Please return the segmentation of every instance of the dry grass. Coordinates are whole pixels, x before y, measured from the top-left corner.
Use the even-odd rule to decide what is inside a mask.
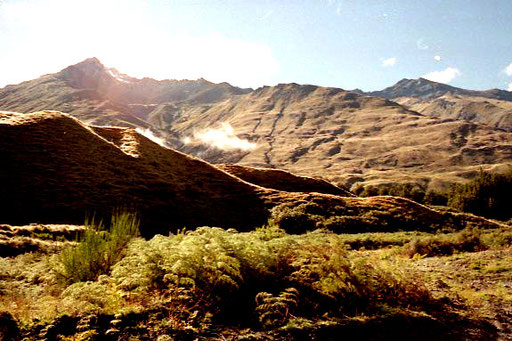
[[[4,221],[16,224],[26,224],[34,221],[51,222],[81,223],[87,213],[109,218],[114,208],[124,206],[140,213],[142,234],[148,236],[159,232],[165,234],[183,227],[193,227],[207,225],[231,227],[245,230],[266,224],[272,207],[282,204],[316,203],[322,206],[342,206],[346,216],[359,217],[371,216],[372,230],[405,228],[409,230],[421,227],[441,228],[446,224],[459,229],[472,222],[489,225],[494,223],[475,217],[438,212],[405,199],[390,197],[361,198],[336,196],[317,193],[293,193],[266,189],[241,180],[205,162],[161,146],[136,133],[132,129],[89,127],[67,115],[55,112],[45,112],[30,114],[19,114],[2,112],[0,116],[0,157],[8,165],[0,170],[0,181],[6,185],[0,187],[0,211]]]
[[[264,168],[258,168],[228,164],[223,165],[217,165],[217,167],[250,183],[264,187],[282,191],[295,192],[315,192],[327,194],[331,194],[341,196],[355,196],[345,188],[337,186],[322,179],[296,175],[283,170]]]
[[[120,82],[110,75],[97,60],[92,59],[51,75],[0,90],[0,109],[24,112],[53,109],[68,112],[86,122],[103,125],[125,126],[156,129],[168,143],[178,149],[216,163],[237,163],[248,166],[277,168],[308,176],[319,176],[350,187],[357,182],[375,185],[405,182],[418,183],[428,188],[439,189],[455,182],[463,182],[481,166],[489,170],[511,163],[512,139],[508,133],[494,128],[510,126],[510,106],[508,102],[472,97],[438,99],[443,102],[425,110],[439,112],[445,103],[456,102],[454,112],[444,113],[441,119],[424,116],[388,100],[360,95],[339,89],[295,84],[281,84],[274,87],[264,87],[251,92],[224,84],[214,84],[203,80],[193,81],[172,81],[138,80],[122,75],[132,83]],[[251,151],[222,151],[216,148],[195,143],[184,145],[183,138],[201,129],[215,127],[225,122],[230,123],[237,135],[256,144],[257,148]],[[462,112],[476,115],[474,121],[485,122],[489,125],[443,118],[458,116]]]

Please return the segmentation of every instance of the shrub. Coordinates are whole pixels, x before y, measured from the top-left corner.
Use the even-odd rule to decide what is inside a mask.
[[[377,187],[370,185],[365,186],[358,184],[354,189],[354,193],[359,196],[366,197],[384,195],[398,196],[410,199],[423,204],[426,193],[425,189],[418,184],[402,183],[392,184],[384,185]]]
[[[448,193],[440,192],[441,191],[430,190],[425,194],[424,201],[425,204],[437,206],[446,206],[448,202]]]
[[[404,246],[404,253],[412,258],[416,254],[423,256],[446,256],[458,252],[471,252],[480,251],[486,249],[486,245],[482,242],[478,233],[471,230],[465,230],[463,231],[451,234],[435,235],[430,237],[416,238]]]
[[[96,280],[100,275],[109,273],[111,267],[122,258],[124,249],[131,238],[137,236],[138,232],[139,221],[136,215],[124,212],[115,212],[112,218],[110,230],[108,231],[103,230],[102,223],[86,222],[87,228],[77,245],[63,250],[58,256],[58,260],[55,269],[58,279],[67,284],[79,282]]]
[[[126,256],[113,267],[112,278],[116,287],[131,297],[159,296],[186,307],[182,309],[192,312],[193,308],[199,311],[198,316],[210,314],[217,318],[230,316],[239,323],[244,319],[257,321],[267,328],[283,325],[291,317],[318,317],[327,313],[336,316],[366,312],[370,313],[383,304],[391,306],[403,305],[408,307],[407,296],[414,296],[413,301],[431,301],[428,292],[413,292],[414,285],[408,286],[407,282],[363,262],[353,263],[346,253],[344,244],[337,235],[320,231],[299,235],[272,234],[271,238],[261,231],[241,233],[214,228],[202,228],[170,237],[156,236],[148,241],[137,239],[128,244]],[[396,297],[402,297],[399,304]]]
[[[257,305],[255,310],[258,316],[259,322],[265,327],[278,327],[284,325],[290,318],[298,305],[298,298],[299,292],[294,288],[288,288],[277,296],[267,292],[261,292],[256,295],[256,303]]]
[[[272,223],[289,233],[298,234],[313,230],[316,228],[317,221],[321,218],[319,215],[312,213],[317,213],[317,205],[309,203],[307,204],[301,204],[296,206],[286,205],[280,205],[273,208],[271,214],[271,219]]]

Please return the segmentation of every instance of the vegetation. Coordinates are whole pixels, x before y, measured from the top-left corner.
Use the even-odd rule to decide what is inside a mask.
[[[111,225],[109,230],[105,230],[102,223],[96,223],[93,219],[90,223],[86,223],[87,228],[79,241],[78,245],[70,247],[62,251],[58,257],[58,261],[55,267],[58,279],[68,284],[83,281],[97,280],[100,275],[108,274],[112,265],[116,263],[122,258],[124,249],[127,245],[130,239],[138,235],[139,220],[134,214],[118,211],[112,216]]]
[[[417,255],[424,256],[442,256],[451,255],[457,252],[472,252],[484,250],[488,247],[484,244],[481,240],[478,232],[470,230],[466,230],[456,233],[435,235],[422,238],[416,238],[410,241],[404,248],[404,253],[410,257]]]
[[[378,188],[374,186],[355,186],[354,193],[360,196],[366,197],[370,196],[385,195],[398,196],[410,199],[420,203],[424,202],[426,198],[426,193],[425,188],[417,184],[404,183],[406,184],[394,184],[387,186],[383,186]]]
[[[461,297],[483,314],[491,314],[492,310],[478,310],[489,306],[488,296],[477,296],[477,291],[463,290],[463,282],[477,277],[483,284],[491,278],[502,278],[498,283],[506,283],[512,270],[508,262],[507,250],[512,244],[512,229],[475,229],[451,232],[434,231],[426,232],[411,231],[338,234],[322,229],[302,234],[288,234],[274,223],[251,232],[240,233],[234,230],[206,227],[169,236],[158,235],[149,240],[136,237],[137,217],[126,213],[114,216],[109,231],[100,228],[101,224],[90,224],[77,245],[69,247],[54,255],[42,253],[27,253],[11,258],[0,258],[0,310],[10,313],[4,318],[18,321],[19,333],[30,339],[37,339],[38,335],[60,335],[62,340],[94,340],[107,332],[119,338],[145,340],[166,339],[216,338],[217,333],[234,333],[254,339],[326,338],[327,333],[373,337],[381,334],[384,323],[391,336],[398,326],[405,335],[439,338],[441,334],[432,336],[427,332],[452,333],[443,329],[443,321],[464,320],[470,310],[465,306],[463,315],[447,313],[459,309]],[[512,302],[512,296],[504,284],[497,304]],[[450,281],[458,266],[464,267],[472,277],[456,278]],[[446,267],[446,276],[436,276],[429,266]],[[308,215],[322,213],[314,206],[299,208]],[[82,262],[71,261],[82,256]],[[68,272],[63,275],[66,263]]]
[[[456,210],[472,213],[476,215],[507,221],[512,218],[512,212],[510,209],[510,193],[512,193],[512,168],[508,171],[501,174],[494,174],[481,170],[478,176],[465,184],[457,184],[453,186],[446,192],[435,191],[433,190],[427,191],[422,187],[418,185],[408,184],[396,184],[379,188],[372,186],[356,186],[354,191],[357,195],[364,196],[391,195],[405,197],[420,203],[432,205],[448,206]]]
[[[466,184],[454,186],[449,194],[448,199],[448,205],[459,210],[473,213],[477,215],[504,220],[512,218],[510,194],[512,191],[512,168],[508,172],[501,174],[492,174],[482,170],[476,178]]]

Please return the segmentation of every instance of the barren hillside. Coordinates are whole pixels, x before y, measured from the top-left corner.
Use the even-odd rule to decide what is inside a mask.
[[[407,108],[421,113],[427,116],[445,118],[482,123],[505,130],[512,131],[512,92],[495,89],[483,91],[467,90],[419,78],[421,79],[403,79],[394,85],[383,90],[366,93],[368,95],[387,98],[397,102]]]

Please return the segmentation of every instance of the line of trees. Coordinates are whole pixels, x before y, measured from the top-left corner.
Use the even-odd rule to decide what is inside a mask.
[[[507,171],[508,172],[495,174],[481,170],[479,174],[469,182],[464,184],[455,184],[449,190],[444,192],[429,190],[429,191],[417,184],[395,184],[390,186],[378,188],[373,186],[359,186],[354,189],[355,194],[362,196],[391,195],[404,197],[423,204],[446,206],[462,211],[472,213],[477,215],[500,220],[508,220],[512,218],[512,201],[511,197],[512,189],[512,168]]]

